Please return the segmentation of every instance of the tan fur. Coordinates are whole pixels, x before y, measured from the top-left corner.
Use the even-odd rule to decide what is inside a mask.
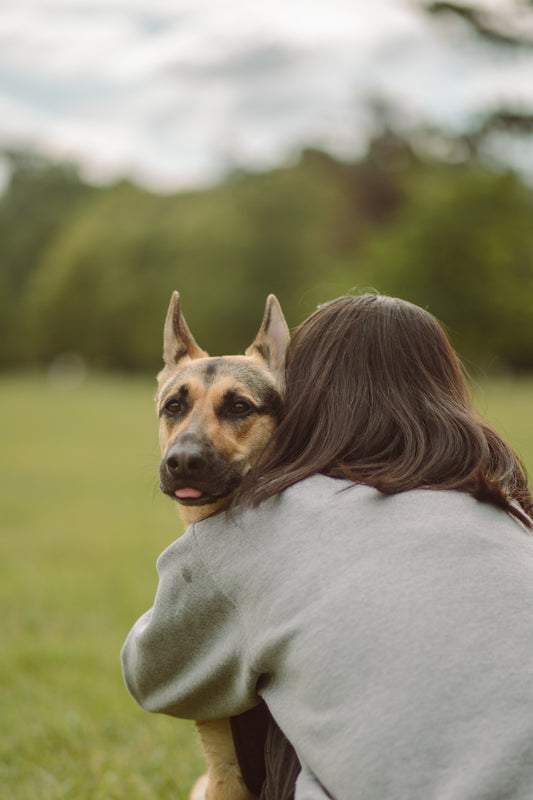
[[[289,341],[289,332],[276,298],[271,294],[267,300],[263,321],[255,340],[244,355],[222,357],[223,368],[213,381],[205,381],[204,370],[210,360],[208,354],[196,344],[181,312],[179,294],[173,293],[164,330],[164,354],[165,366],[158,376],[159,389],[156,399],[160,416],[159,439],[163,461],[181,435],[190,431],[200,433],[229,467],[242,478],[251,467],[265,446],[275,426],[275,419],[267,413],[250,415],[233,424],[220,419],[216,411],[229,391],[257,406],[261,399],[254,381],[246,381],[246,371],[260,372],[266,383],[274,389],[282,387],[285,352]],[[207,763],[207,774],[197,780],[189,800],[254,800],[243,781],[234,747],[229,720],[214,720],[196,723]],[[181,505],[180,510],[186,525],[224,510],[230,499],[229,495],[202,505]],[[165,416],[164,408],[169,398],[176,397],[182,388],[186,388],[188,403],[187,413],[175,419]]]

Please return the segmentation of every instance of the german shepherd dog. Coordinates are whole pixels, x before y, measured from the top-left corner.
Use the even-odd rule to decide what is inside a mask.
[[[173,292],[164,329],[164,367],[158,376],[157,406],[159,415],[159,438],[162,455],[160,467],[160,487],[163,492],[180,503],[186,525],[217,513],[227,506],[236,487],[261,453],[277,423],[280,411],[285,355],[290,335],[279,304],[274,295],[268,297],[261,326],[255,339],[244,355],[211,357],[196,344],[181,311],[179,293]],[[207,762],[207,774],[198,780],[192,791],[191,800],[252,800],[253,796],[246,787],[240,771],[228,719],[196,723]]]

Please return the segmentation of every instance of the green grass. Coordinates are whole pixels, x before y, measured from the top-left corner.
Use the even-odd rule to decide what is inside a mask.
[[[516,450],[524,462],[529,474],[531,483],[533,484],[533,378],[509,379],[483,382],[476,385],[474,393],[477,407],[481,412]]]
[[[149,714],[139,709],[124,689],[118,653],[131,624],[151,604],[157,581],[155,558],[181,531],[177,510],[157,490],[158,453],[153,402],[154,386],[149,381],[91,380],[75,391],[59,391],[42,378],[0,379],[1,467],[0,607],[2,611],[0,769],[0,795],[7,800],[98,799],[182,798],[204,767],[192,724]]]
[[[190,787],[204,766],[192,724],[147,713],[138,708],[126,692],[120,672],[119,651],[131,624],[152,602],[157,580],[154,563],[161,550],[181,533],[177,509],[157,491],[158,447],[152,397],[155,385],[148,380],[90,378],[77,389],[58,389],[41,376],[0,377],[1,472],[0,479],[0,607],[2,612],[0,768],[1,797],[7,800],[158,800],[186,798]],[[518,449],[533,473],[533,380],[482,384],[476,389],[480,407]]]

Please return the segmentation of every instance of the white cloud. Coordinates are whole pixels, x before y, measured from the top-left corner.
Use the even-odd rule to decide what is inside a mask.
[[[413,3],[388,0],[271,0],[267,3],[251,3],[244,0],[6,0],[0,7],[0,143],[25,142],[56,156],[78,159],[95,179],[108,179],[126,173],[162,185],[182,185],[210,179],[227,161],[267,165],[303,143],[328,145],[346,154],[362,147],[368,125],[362,103],[371,95],[378,92],[417,114],[452,124],[460,117],[503,96],[533,103],[533,55],[499,59],[461,32],[450,47],[449,30],[419,15]]]

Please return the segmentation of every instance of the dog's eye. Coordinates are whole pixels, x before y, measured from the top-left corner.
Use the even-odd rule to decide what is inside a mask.
[[[252,410],[252,405],[248,401],[242,400],[237,400],[232,403],[229,409],[230,413],[237,416],[244,416]]]
[[[164,410],[170,414],[175,415],[182,413],[183,409],[183,405],[179,400],[175,399],[170,399],[164,406]]]

